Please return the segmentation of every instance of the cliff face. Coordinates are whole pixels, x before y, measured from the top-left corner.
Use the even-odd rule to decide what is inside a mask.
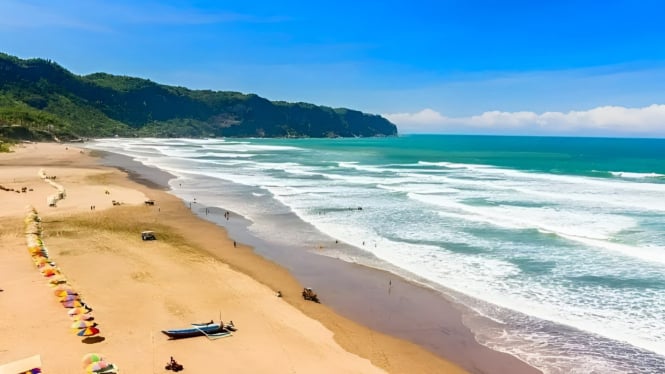
[[[344,108],[338,109],[304,103],[273,102],[256,95],[227,91],[191,90],[186,88],[163,85],[144,79],[99,73],[83,76],[75,75],[52,61],[40,59],[21,59],[0,53],[0,136],[17,137],[44,139],[53,136],[62,138],[124,136],[187,137],[225,136],[232,137],[345,137],[397,136],[397,127],[382,117]]]

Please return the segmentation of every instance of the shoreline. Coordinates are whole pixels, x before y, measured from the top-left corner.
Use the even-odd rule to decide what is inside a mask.
[[[0,347],[0,365],[39,354],[45,371],[59,373],[78,372],[83,354],[100,352],[124,372],[141,373],[161,373],[170,355],[192,372],[208,372],[214,356],[214,367],[221,365],[229,372],[328,373],[430,372],[463,373],[461,368],[411,343],[371,330],[333,312],[328,306],[305,301],[300,297],[300,284],[282,267],[257,255],[247,245],[235,247],[224,229],[191,213],[181,199],[160,189],[151,188],[130,179],[127,173],[100,164],[98,159],[67,145],[39,143],[20,147],[15,154],[0,154],[0,184],[11,189],[0,193],[3,211],[0,215]],[[92,308],[101,333],[95,341],[86,341],[72,333],[71,320],[30,258],[23,233],[26,205],[34,206],[42,222],[44,242],[52,259],[69,283]],[[188,323],[206,321],[212,318],[233,321],[238,330],[232,337],[213,341],[204,338],[169,340],[161,333],[163,329],[185,327]],[[55,190],[37,174],[42,168],[66,189],[66,197],[50,208],[46,199]],[[139,233],[149,229],[156,233],[157,241],[142,242]],[[274,282],[286,293],[280,299],[270,282]],[[143,204],[148,198],[155,201],[155,206]],[[24,193],[15,192],[24,186],[30,189]],[[226,256],[234,261],[219,260]]]
[[[339,315],[354,321],[372,330],[410,342],[473,373],[539,373],[540,371],[512,355],[491,349],[477,342],[472,332],[463,323],[464,314],[471,312],[438,291],[386,271],[300,250],[294,252],[254,236],[246,230],[247,222],[237,216],[230,221],[219,218],[223,209],[196,204],[198,209],[190,209],[195,216],[224,230],[231,240],[235,239],[265,261],[276,263],[302,284],[313,287],[319,294],[323,302]],[[149,187],[162,189],[176,198],[186,207],[187,202],[169,193],[168,181],[176,177],[163,170],[142,164],[127,156],[105,151],[93,151],[100,152],[99,162],[103,165],[116,168],[126,173],[131,180]],[[289,295],[285,299],[304,313],[320,321],[335,333],[335,339],[349,351],[357,350],[352,341],[340,338],[340,331],[335,331],[336,321],[327,320]],[[208,251],[214,256],[276,290],[284,291],[279,285],[234,259],[233,255],[216,251]],[[204,215],[204,208],[209,208],[210,216]]]

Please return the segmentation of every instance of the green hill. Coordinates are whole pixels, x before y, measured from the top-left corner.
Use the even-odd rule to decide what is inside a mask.
[[[273,102],[253,94],[225,91],[196,90],[159,84],[145,79],[99,73],[83,76],[75,75],[54,62],[42,59],[23,59],[0,53],[0,136],[11,139],[49,140],[53,139],[70,140],[85,137],[135,136],[168,137],[361,137],[398,135],[396,126],[380,116],[342,108],[333,108],[304,103]]]

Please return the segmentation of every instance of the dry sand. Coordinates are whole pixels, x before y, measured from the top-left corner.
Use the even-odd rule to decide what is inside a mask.
[[[163,191],[135,183],[120,171],[99,166],[95,159],[78,149],[56,144],[28,144],[9,154],[0,154],[0,185],[11,188],[29,187],[34,190],[23,193],[0,191],[0,308],[0,364],[37,354],[41,355],[45,373],[83,373],[79,359],[86,353],[99,352],[118,365],[123,373],[166,373],[164,366],[170,356],[174,356],[191,373],[227,372],[250,373],[369,373],[386,371],[394,373],[462,373],[458,367],[411,343],[375,332],[337,315],[324,305],[303,301],[299,296],[300,285],[284,269],[256,255],[247,248],[235,248],[222,229],[193,215],[180,200]],[[104,340],[87,345],[70,330],[71,321],[32,262],[25,243],[23,223],[27,205],[34,206],[43,220],[44,240],[50,254],[70,283],[94,309],[94,315]],[[233,336],[212,341],[203,337],[172,341],[160,333],[161,329],[187,327],[189,323],[220,318],[225,321],[232,320],[239,329]],[[54,207],[48,207],[46,198],[56,190],[37,176],[41,167],[64,187],[68,195]],[[139,233],[147,229],[155,230],[158,241],[142,242]],[[277,285],[286,294],[279,299],[269,285]],[[222,262],[214,253],[223,252],[234,261]],[[145,199],[155,199],[156,206],[144,206]],[[112,200],[121,201],[123,205],[113,206]]]

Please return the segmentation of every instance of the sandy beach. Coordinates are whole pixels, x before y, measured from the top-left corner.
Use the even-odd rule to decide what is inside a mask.
[[[27,188],[27,192],[0,191],[0,290],[0,364],[40,354],[44,373],[82,373],[81,356],[91,352],[100,353],[126,373],[162,373],[170,356],[175,357],[191,373],[215,372],[350,373],[461,373],[465,370],[414,344],[371,330],[337,314],[326,305],[303,301],[298,291],[303,287],[283,268],[255,254],[250,248],[240,245],[236,248],[223,229],[194,215],[180,200],[160,189],[137,183],[120,170],[101,166],[88,152],[71,146],[41,143],[18,146],[14,153],[0,154],[0,185],[14,189]],[[92,308],[101,333],[94,341],[83,342],[70,328],[72,322],[33,262],[26,248],[24,222],[27,206],[34,206],[42,220],[43,239],[52,259],[72,286]],[[160,330],[187,327],[193,322],[216,320],[226,321],[232,320],[238,329],[232,336],[216,340],[202,337],[170,341]],[[66,189],[66,197],[54,207],[48,207],[47,198],[57,191],[37,175],[41,169]],[[142,230],[154,230],[157,241],[143,242],[139,236]],[[154,207],[143,204],[146,199],[156,200]],[[283,298],[276,297],[276,286],[285,294]]]

